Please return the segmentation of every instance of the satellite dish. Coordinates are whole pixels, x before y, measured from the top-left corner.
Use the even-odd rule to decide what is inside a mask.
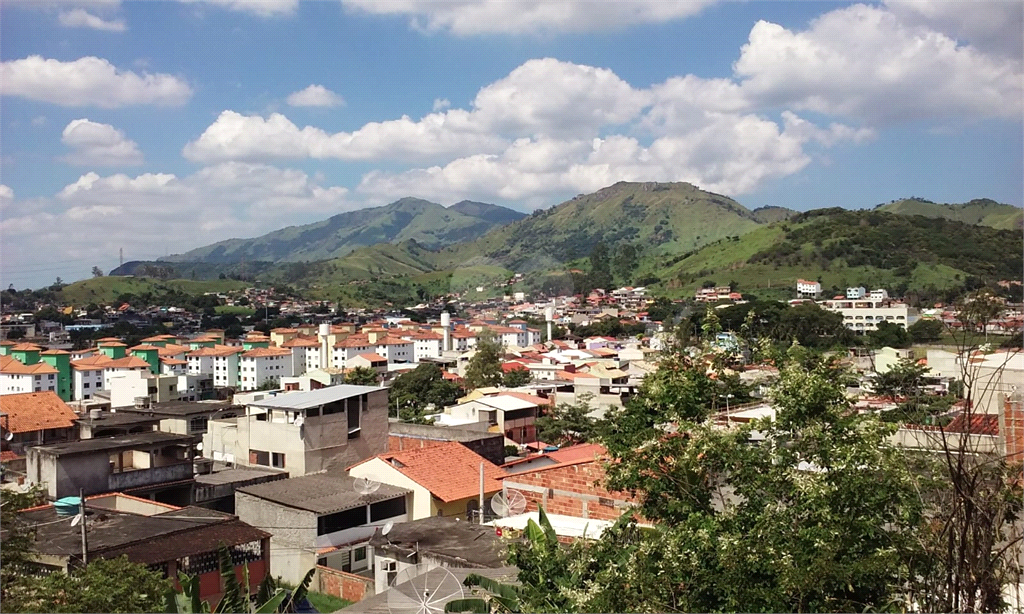
[[[420,564],[398,572],[387,593],[388,611],[392,614],[442,614],[445,610],[445,605],[452,600],[462,599],[465,595],[462,584],[454,574],[443,566],[426,571]]]
[[[295,419],[294,424],[296,426],[301,428],[303,426],[304,422],[304,416],[300,416]]]
[[[520,491],[509,489],[503,493],[498,493],[493,496],[490,501],[491,509],[499,516],[504,517],[515,516],[521,514],[525,511],[527,504],[525,496]]]
[[[387,521],[383,526],[381,530],[382,535],[386,535],[392,530],[394,525],[393,521]]]
[[[202,451],[203,449],[203,444],[202,442],[198,442],[195,447],[196,450],[198,451]]]
[[[12,440],[14,435],[13,432],[9,431],[5,434],[4,438],[7,442]]]
[[[80,513],[74,517],[71,521],[70,526],[74,527],[78,525],[81,521],[82,517],[81,513]]]
[[[380,482],[367,478],[354,478],[354,489],[362,495],[367,495],[371,494],[379,489],[381,485]]]

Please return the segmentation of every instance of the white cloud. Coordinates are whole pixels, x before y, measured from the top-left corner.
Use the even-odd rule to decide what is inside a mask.
[[[293,15],[298,6],[299,0],[178,0],[179,2],[192,3],[199,3],[217,6],[224,9],[248,13],[265,18]]]
[[[34,117],[31,121],[32,126],[41,126],[46,124],[47,120],[46,116],[41,115]]]
[[[809,29],[798,33],[764,21],[755,24],[734,68],[745,96],[763,107],[784,106],[880,123],[930,118],[952,118],[957,121],[979,117],[1020,118],[1023,93],[1021,62],[990,56],[927,28],[903,25],[894,14],[880,8],[856,5],[824,14],[812,22]]]
[[[445,98],[435,98],[432,107],[432,111],[436,112],[444,110],[450,107],[451,105],[450,101]]]
[[[967,43],[987,53],[997,53],[1006,57],[1020,59],[1024,43],[1024,3],[1013,0],[973,0],[969,2],[936,2],[932,0],[885,0],[885,6],[905,24],[923,25],[944,33],[963,43]]]
[[[5,203],[10,201],[14,199],[14,193],[12,189],[4,184],[0,184],[0,201]]]
[[[287,97],[286,101],[290,106],[299,107],[336,107],[344,105],[344,100],[341,96],[330,90],[320,85],[313,84],[302,90],[294,92]]]
[[[63,159],[70,163],[77,165],[117,166],[136,165],[143,163],[143,155],[134,141],[127,139],[124,133],[108,124],[97,123],[86,119],[77,119],[70,122],[62,132],[62,142],[74,151]]]
[[[122,19],[117,19],[108,21],[90,13],[84,9],[79,8],[68,11],[62,11],[59,15],[59,21],[62,26],[67,27],[87,28],[104,31],[119,32],[123,32],[127,30],[126,22]]]
[[[35,56],[4,62],[0,66],[0,81],[4,83],[3,94],[52,103],[66,107],[91,106],[110,108],[148,104],[167,106],[180,106],[191,98],[192,90],[183,79],[167,74],[153,74],[119,70],[105,59],[86,57],[67,62]]]
[[[347,7],[373,14],[403,16],[410,17],[413,28],[430,31],[449,31],[457,35],[471,35],[491,33],[518,34],[534,34],[612,30],[638,24],[659,23],[692,16],[715,0],[635,0],[623,2],[596,2],[584,0],[456,0],[441,2],[430,0],[342,0]]]
[[[169,253],[176,253],[235,236],[255,236],[291,224],[312,222],[354,207],[344,187],[322,185],[300,170],[233,162],[206,168],[182,178],[172,174],[111,175],[101,176],[94,172],[86,173],[51,197],[33,202],[31,207],[7,207],[10,190],[0,186],[0,202],[5,202],[5,211],[23,210],[0,217],[0,255],[5,277],[13,277],[17,286],[39,284],[59,273],[67,279],[87,276],[92,265],[115,262],[118,249],[123,247],[127,259],[151,259]],[[55,262],[81,261],[81,270],[76,272],[73,264],[55,273],[44,272],[39,280],[28,280],[39,267],[32,245],[49,245],[49,259]]]

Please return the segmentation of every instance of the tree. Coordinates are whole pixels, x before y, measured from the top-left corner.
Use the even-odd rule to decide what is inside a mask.
[[[876,329],[867,333],[868,340],[872,347],[879,348],[883,347],[902,348],[910,347],[911,343],[911,339],[909,334],[903,326],[884,321],[878,323]]]
[[[473,389],[490,386],[497,386],[501,384],[503,379],[501,360],[503,352],[503,345],[499,342],[494,334],[486,330],[478,336],[474,355],[470,360],[466,368],[465,381],[468,388]]]
[[[537,440],[561,446],[585,443],[595,436],[597,428],[597,421],[587,415],[593,410],[590,404],[593,398],[592,394],[584,392],[576,403],[560,403],[536,420]]]
[[[91,272],[93,277],[100,277],[104,276],[104,274],[102,270],[97,266],[93,266]]]
[[[510,388],[513,388],[529,384],[533,380],[533,376],[527,368],[514,368],[504,373],[503,380],[503,385]]]
[[[589,285],[593,288],[599,288],[607,290],[611,289],[613,282],[609,250],[606,244],[602,241],[598,241],[593,247],[589,257],[590,264]]]
[[[345,374],[345,384],[368,386],[376,386],[380,384],[380,377],[376,370],[370,367],[355,367]]]
[[[115,559],[98,559],[79,569],[74,569],[71,573],[55,572],[43,577],[31,576],[26,579],[23,589],[15,593],[14,599],[10,601],[5,600],[5,610],[23,612],[103,612],[120,613],[162,611],[166,592],[171,589],[171,583],[158,572],[151,571],[144,565],[130,562],[126,555]]]
[[[925,377],[929,370],[927,366],[919,364],[915,359],[902,359],[885,372],[877,374],[873,384],[874,392],[881,396],[893,398],[915,398],[919,396]]]
[[[396,378],[389,389],[389,415],[392,408],[398,407],[401,420],[419,420],[430,404],[437,410],[454,403],[463,393],[462,388],[455,382],[445,379],[442,370],[436,364],[422,363],[415,369]]]
[[[915,343],[923,343],[935,341],[939,341],[944,328],[943,324],[940,320],[930,319],[920,319],[907,329],[911,339]]]

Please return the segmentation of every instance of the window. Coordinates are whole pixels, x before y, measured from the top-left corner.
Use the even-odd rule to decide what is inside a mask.
[[[52,374],[51,373],[48,377],[49,380],[54,380],[55,376]]]
[[[189,433],[206,432],[208,429],[208,418],[204,416],[198,416],[190,419],[189,426]]]
[[[365,546],[364,547],[356,548],[353,552],[353,557],[354,561],[362,561],[366,559],[367,554],[367,550]]]
[[[271,453],[272,460],[271,465],[276,468],[285,468],[285,453]]]
[[[358,438],[360,435],[360,417],[359,400],[355,398],[348,398],[347,403],[348,431],[348,439]]]
[[[318,517],[318,535],[323,535],[367,524],[366,523],[366,509],[363,505],[355,508]]]
[[[370,505],[370,521],[373,522],[402,515],[406,513],[406,505],[405,496],[374,503]]]
[[[255,450],[250,450],[250,463],[266,466],[270,466],[270,452]]]
[[[85,382],[83,385],[83,388],[90,388],[90,384],[89,382]]]

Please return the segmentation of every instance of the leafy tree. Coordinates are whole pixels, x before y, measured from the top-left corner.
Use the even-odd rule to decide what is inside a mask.
[[[396,378],[389,389],[389,408],[399,407],[402,420],[414,420],[422,417],[428,405],[432,405],[438,410],[453,403],[463,394],[463,390],[457,383],[445,379],[442,370],[435,364],[423,363],[415,369]]]
[[[279,382],[274,379],[268,379],[257,387],[257,390],[262,391],[277,390],[279,387]]]
[[[912,325],[907,330],[913,343],[923,343],[935,341],[939,341],[944,328],[943,324],[940,320],[930,319],[920,319]]]
[[[527,385],[532,381],[533,377],[529,370],[526,368],[515,368],[503,374],[503,385],[512,388]]]
[[[496,386],[502,383],[503,377],[501,362],[503,351],[503,346],[491,332],[486,330],[478,336],[474,355],[470,360],[466,368],[465,381],[468,388],[473,389],[490,386]]]
[[[27,578],[22,591],[18,591],[12,601],[5,600],[5,609],[9,611],[30,612],[65,612],[69,613],[86,612],[154,612],[163,610],[165,592],[171,588],[171,583],[158,572],[150,571],[146,566],[130,562],[125,555],[116,559],[100,559],[93,561],[83,568],[74,570],[70,573],[56,572],[43,577],[31,576]]]
[[[927,366],[919,364],[915,359],[902,359],[885,372],[876,375],[873,385],[874,391],[879,395],[893,398],[902,397],[916,398],[920,395],[925,376],[929,370]]]
[[[345,374],[345,384],[368,386],[376,386],[380,384],[380,377],[375,369],[368,367],[355,367]]]
[[[576,403],[560,403],[536,420],[537,436],[538,440],[561,446],[566,445],[573,445],[589,441],[596,435],[598,424],[596,420],[587,415],[593,410],[590,404],[593,398],[592,394],[584,392]]]
[[[610,259],[609,250],[606,244],[602,241],[598,241],[594,246],[589,257],[590,264],[589,285],[593,288],[611,289],[613,282]]]
[[[878,323],[876,330],[870,331],[866,334],[872,347],[880,348],[882,347],[903,348],[911,347],[911,336],[903,326],[884,321]]]
[[[92,269],[91,273],[93,277],[100,277],[104,276],[104,275],[103,271],[97,266],[93,266]]]
[[[639,251],[636,246],[630,243],[622,243],[617,248],[613,262],[614,273],[620,279],[627,283],[631,283],[639,258]]]

